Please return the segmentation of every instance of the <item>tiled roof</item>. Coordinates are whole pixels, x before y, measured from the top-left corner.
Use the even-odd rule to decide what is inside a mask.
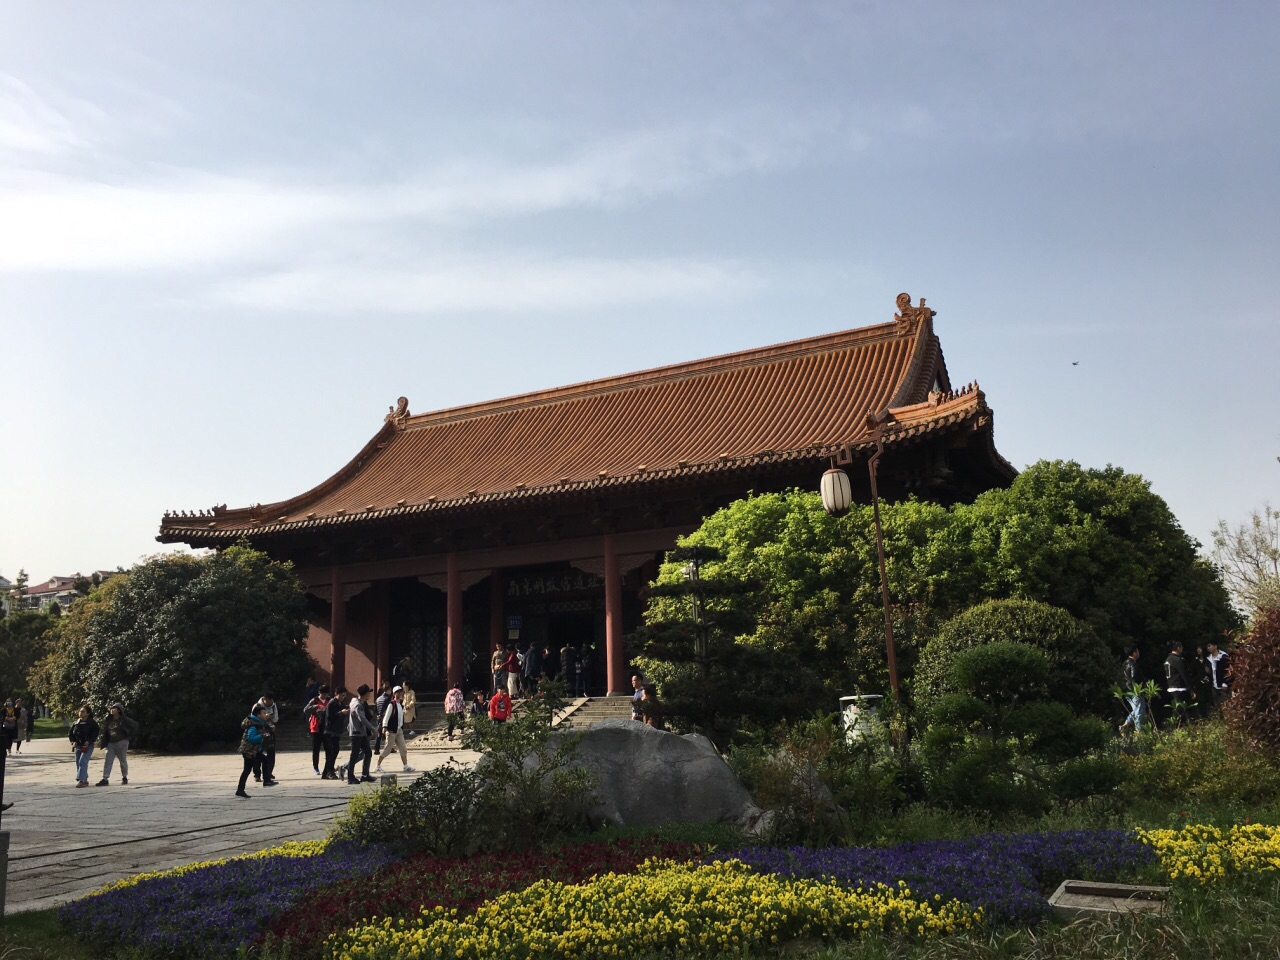
[[[240,532],[260,533],[353,523],[390,514],[464,510],[495,501],[561,496],[586,488],[647,483],[679,476],[737,470],[746,464],[827,456],[843,445],[869,442],[866,415],[890,408],[896,420],[886,430],[886,443],[906,441],[986,412],[983,396],[976,388],[953,395],[937,338],[928,315],[539,392],[418,415],[388,416],[384,426],[354,460],[324,483],[291,500],[248,508],[165,515],[161,528],[161,541],[224,540]]]

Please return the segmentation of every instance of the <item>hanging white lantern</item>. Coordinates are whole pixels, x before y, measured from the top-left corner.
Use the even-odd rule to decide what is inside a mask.
[[[828,514],[837,515],[845,513],[852,504],[852,493],[850,480],[845,470],[833,468],[826,471],[821,478],[820,490],[824,508]]]

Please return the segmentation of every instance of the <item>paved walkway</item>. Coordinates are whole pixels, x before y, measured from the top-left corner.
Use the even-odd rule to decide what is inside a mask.
[[[108,787],[76,789],[73,758],[66,740],[43,740],[24,745],[21,754],[8,758],[3,798],[16,804],[3,816],[0,827],[11,834],[6,913],[51,907],[76,898],[112,880],[137,873],[257,850],[289,840],[320,839],[354,792],[373,788],[323,780],[313,775],[309,752],[283,752],[277,758],[278,787],[263,788],[249,781],[250,801],[233,796],[243,762],[237,753],[171,756],[131,753],[129,785],[120,786],[118,766]],[[477,755],[463,749],[419,749],[410,752],[410,764],[420,771],[447,763],[451,757],[470,764]],[[102,751],[96,751],[90,766],[90,783],[102,778]],[[400,771],[399,757],[387,759],[386,772]]]

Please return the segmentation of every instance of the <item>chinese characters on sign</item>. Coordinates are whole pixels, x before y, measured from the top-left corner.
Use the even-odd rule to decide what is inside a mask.
[[[593,590],[601,585],[602,577],[581,572],[566,572],[554,574],[514,577],[507,581],[507,597],[515,597],[555,594]]]

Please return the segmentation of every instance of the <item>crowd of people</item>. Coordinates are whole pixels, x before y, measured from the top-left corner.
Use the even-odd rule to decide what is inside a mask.
[[[554,651],[551,646],[527,643],[522,648],[513,642],[505,644],[496,644],[490,660],[492,680],[491,690],[505,689],[512,700],[535,695],[543,679],[552,679],[563,683],[566,693],[571,697],[587,696],[589,681],[593,666],[595,649],[590,644],[579,647],[567,644]]]
[[[1157,688],[1163,688],[1164,697],[1156,704],[1174,724],[1205,717],[1220,710],[1231,694],[1231,662],[1229,654],[1221,649],[1216,642],[1210,641],[1196,647],[1194,655],[1186,656],[1182,642],[1175,642],[1162,665],[1161,676],[1156,679]],[[1126,648],[1122,669],[1123,686],[1129,711],[1119,730],[1123,734],[1143,730],[1154,721],[1148,694],[1148,679],[1140,664],[1141,652],[1136,644]]]

